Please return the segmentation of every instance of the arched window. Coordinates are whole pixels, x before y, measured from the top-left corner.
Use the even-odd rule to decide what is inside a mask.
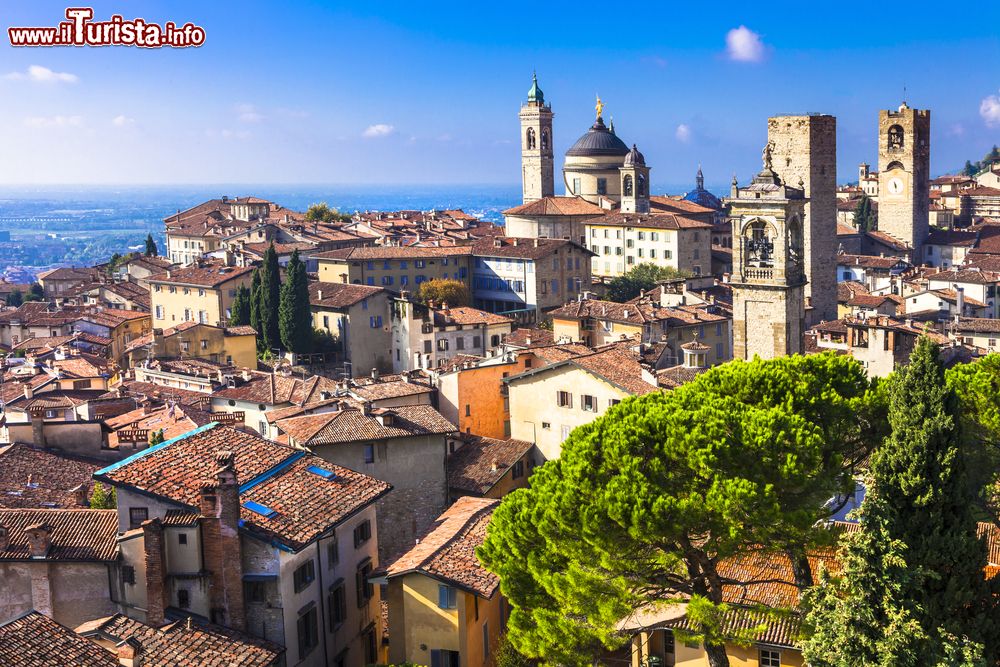
[[[622,190],[623,188],[623,196],[629,197],[633,196],[633,181],[631,175],[625,175],[623,181]]]
[[[648,196],[648,193],[645,175],[640,173],[637,177],[637,196],[642,197]]]
[[[786,223],[787,237],[787,252],[789,262],[793,264],[801,264],[803,260],[803,231],[798,217],[794,216]]]
[[[887,147],[890,149],[902,149],[904,146],[904,139],[903,128],[899,125],[894,125],[889,128],[887,138]]]
[[[898,169],[904,169],[904,165],[898,161],[894,161],[889,163],[885,169],[886,172],[892,171]]]
[[[535,149],[536,143],[535,133],[534,129],[529,127],[526,132],[526,149],[531,150]]]
[[[756,218],[745,227],[742,238],[746,266],[773,267],[774,241],[774,229],[764,221]]]
[[[547,130],[543,129],[541,135],[541,148],[543,151],[549,149],[549,134]]]

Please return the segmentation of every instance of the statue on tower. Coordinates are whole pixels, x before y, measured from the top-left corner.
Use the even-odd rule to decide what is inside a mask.
[[[595,107],[597,119],[601,119],[604,107],[605,106],[598,94]]]
[[[772,157],[773,143],[769,140],[765,145],[762,152],[762,156],[763,168],[768,171],[772,170]]]

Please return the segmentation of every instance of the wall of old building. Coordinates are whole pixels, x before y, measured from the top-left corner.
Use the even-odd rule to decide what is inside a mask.
[[[53,618],[59,623],[72,628],[86,621],[110,615],[118,611],[110,598],[108,565],[104,563],[62,562],[17,562],[7,561],[0,564],[0,624],[9,621],[34,609]]]

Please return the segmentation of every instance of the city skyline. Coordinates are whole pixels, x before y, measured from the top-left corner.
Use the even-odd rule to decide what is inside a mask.
[[[957,66],[956,52],[990,60],[1000,54],[988,7],[972,22],[956,24],[948,44],[937,38],[938,26],[914,12],[894,16],[889,30],[881,20],[864,20],[845,12],[825,17],[822,35],[813,28],[815,18],[778,5],[766,14],[723,4],[710,17],[697,6],[642,8],[629,17],[614,17],[599,5],[575,5],[573,12],[531,5],[492,7],[440,4],[433,13],[396,2],[368,8],[318,3],[275,10],[260,2],[244,3],[240,13],[192,2],[131,4],[110,2],[94,6],[95,20],[117,13],[154,22],[191,22],[206,28],[205,46],[190,49],[80,48],[0,48],[0,93],[8,102],[0,112],[0,143],[8,148],[0,179],[9,184],[57,184],[318,183],[379,185],[517,184],[520,175],[517,112],[535,72],[555,113],[554,144],[558,169],[563,153],[593,122],[594,95],[601,95],[621,137],[646,153],[654,184],[692,183],[700,163],[709,185],[727,184],[734,171],[742,183],[758,168],[768,115],[821,111],[838,117],[838,181],[854,180],[859,162],[875,163],[878,111],[902,102],[932,111],[932,174],[954,171],[1000,142],[1000,78],[988,69]],[[64,19],[65,4],[41,2],[7,11],[7,26],[52,26]]]

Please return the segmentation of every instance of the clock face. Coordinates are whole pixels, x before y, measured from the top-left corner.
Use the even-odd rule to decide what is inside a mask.
[[[898,177],[893,177],[888,180],[887,186],[890,194],[901,194],[904,189],[904,184],[902,179]]]

